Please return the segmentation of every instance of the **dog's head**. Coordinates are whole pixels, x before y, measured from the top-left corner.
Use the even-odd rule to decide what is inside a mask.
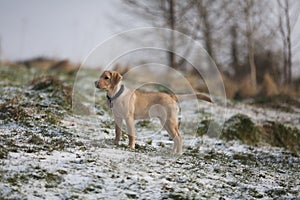
[[[108,91],[110,91],[114,89],[116,85],[117,85],[121,82],[122,78],[121,74],[115,71],[104,71],[100,77],[98,81],[95,81],[95,86],[96,88]]]

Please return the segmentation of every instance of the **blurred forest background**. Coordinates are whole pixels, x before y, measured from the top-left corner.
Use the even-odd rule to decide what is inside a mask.
[[[192,0],[184,1],[172,0],[150,1],[124,0],[131,13],[144,20],[156,27],[163,27],[178,31],[190,36],[195,40],[200,42],[223,74],[227,95],[229,98],[244,98],[258,96],[271,96],[280,94],[297,95],[299,92],[300,81],[299,74],[295,76],[300,69],[299,59],[296,58],[297,53],[300,49],[299,32],[295,26],[299,17],[300,2],[296,0],[279,0],[275,1],[257,0],[245,0],[241,1],[237,0],[233,1],[229,0]],[[185,65],[187,64],[183,58],[178,58],[171,52],[169,52],[168,60],[169,66],[179,69],[184,69]],[[171,34],[168,38],[169,42],[169,49],[186,48],[188,54],[191,48],[179,42]]]
[[[121,19],[111,18],[110,26],[115,27],[131,23],[139,23],[148,26],[166,28],[186,34],[196,41],[200,42],[222,73],[226,89],[227,97],[238,99],[253,97],[284,95],[289,96],[299,96],[300,90],[300,61],[299,57],[300,43],[299,39],[300,29],[297,25],[300,12],[300,1],[296,0],[216,0],[189,0],[183,1],[173,0],[142,1],[138,0],[123,0],[116,2],[121,13],[131,17]],[[64,59],[64,60],[48,58],[43,56],[35,58],[18,61],[17,64],[23,64],[28,67],[35,66],[41,66],[45,69],[65,69],[69,71],[79,66],[72,64],[73,60]],[[176,56],[171,50],[166,57],[166,63],[173,68],[184,71],[189,74],[191,81],[198,78],[188,65],[185,59]],[[183,43],[171,33],[165,39],[169,48],[176,52],[176,49],[186,49],[186,55],[193,51],[191,44]],[[131,63],[119,63],[114,69],[123,70]],[[16,64],[2,59],[2,63],[15,65]],[[205,87],[195,88],[204,91]],[[117,15],[114,13],[109,16]]]

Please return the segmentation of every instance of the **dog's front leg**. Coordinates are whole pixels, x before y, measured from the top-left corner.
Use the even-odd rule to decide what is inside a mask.
[[[134,118],[130,116],[126,118],[127,134],[128,132],[129,142],[129,147],[133,149],[135,148],[135,133]]]
[[[121,137],[121,134],[122,130],[121,132],[122,123],[122,119],[120,118],[115,118],[115,132],[116,134],[114,142],[115,145],[118,145]]]

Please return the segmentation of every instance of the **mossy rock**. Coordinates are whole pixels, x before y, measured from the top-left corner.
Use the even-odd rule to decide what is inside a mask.
[[[259,139],[260,131],[255,124],[251,119],[251,118],[246,115],[242,114],[238,114],[233,116],[224,123],[224,127],[222,133],[221,138],[228,140],[239,140],[247,144],[255,144],[259,142]]]
[[[197,128],[197,136],[202,136],[206,134],[210,137],[218,137],[220,135],[221,131],[221,127],[218,123],[213,120],[204,120],[202,121],[201,121]]]
[[[287,149],[293,152],[300,152],[300,130],[296,128],[294,128],[288,127],[280,123],[271,121],[266,121],[262,126],[262,131],[261,138],[262,142],[268,143],[273,146],[286,148]]]

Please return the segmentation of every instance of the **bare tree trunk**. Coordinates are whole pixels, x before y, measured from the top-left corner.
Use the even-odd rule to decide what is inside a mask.
[[[192,2],[184,8],[182,4],[177,3],[176,0],[164,0],[152,1],[130,0],[123,0],[123,2],[131,8],[133,12],[135,12],[140,17],[146,21],[152,22],[155,26],[167,28],[171,30],[168,35],[164,35],[166,42],[166,46],[169,50],[166,54],[166,60],[170,67],[175,68],[179,66],[176,56],[176,51],[178,38],[175,37],[176,34],[173,32],[181,25],[177,21],[176,15],[183,9],[185,14],[192,6]],[[176,8],[178,7],[178,13]]]
[[[247,1],[245,9],[246,25],[247,38],[248,46],[248,51],[249,61],[251,73],[251,82],[254,89],[258,88],[257,87],[256,73],[255,56],[254,58],[255,52],[254,43],[253,30],[251,18],[251,9],[252,9],[254,4],[253,0],[247,0]]]
[[[288,61],[286,53],[286,50],[288,45],[287,44],[284,28],[282,16],[283,15],[279,14],[279,24],[280,32],[282,37],[283,45],[282,56],[283,54],[283,75],[284,83],[287,83],[288,77],[288,72],[287,68],[288,64],[287,65]],[[280,0],[278,0],[278,4],[281,6]]]
[[[292,80],[292,58],[291,41],[291,27],[289,13],[289,1],[287,0],[285,0],[286,9],[285,10],[285,14],[287,30],[287,39],[286,37],[287,43],[287,76],[287,83],[290,84],[291,84]]]
[[[172,31],[171,30],[170,37],[170,43],[169,60],[169,66],[173,68],[177,68],[178,67],[176,62],[176,58],[174,53],[176,49],[175,50],[175,46],[176,46],[174,33],[176,20],[175,12],[175,0],[168,0],[169,12],[169,24]]]
[[[280,12],[279,15],[279,27],[283,42],[283,57],[284,61],[283,65],[284,69],[284,80],[285,84],[291,84],[292,82],[292,53],[291,34],[291,17],[289,13],[290,9],[290,5],[288,0],[283,1],[279,0],[277,0],[279,7],[283,11],[283,15],[282,16]]]
[[[254,89],[255,87],[255,90],[257,86],[256,73],[256,68],[254,54],[254,46],[253,35],[251,32],[250,35],[248,39],[248,45],[249,57],[249,61],[251,72],[251,82]]]
[[[198,12],[200,16],[201,20],[203,20],[204,27],[203,30],[204,39],[205,45],[207,52],[215,62],[215,57],[213,49],[211,33],[211,23],[208,18],[208,12],[205,5],[204,6],[203,0],[199,0],[198,3]]]
[[[238,38],[237,31],[237,25],[235,24],[233,25],[232,26],[230,31],[231,37],[231,54],[232,66],[235,70],[236,73],[238,71],[239,63],[238,59],[239,57],[237,41],[237,36]]]

